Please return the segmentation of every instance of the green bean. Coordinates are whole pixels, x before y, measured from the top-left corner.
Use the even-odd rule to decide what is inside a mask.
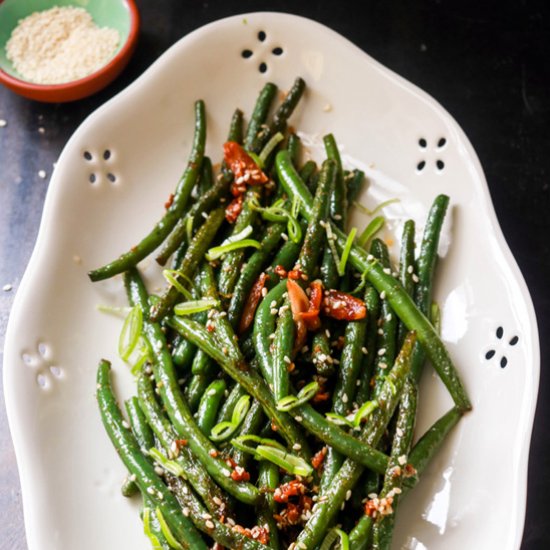
[[[437,260],[437,252],[441,230],[446,212],[448,207],[449,197],[445,195],[438,195],[435,199],[430,209],[425,227],[420,251],[417,263],[417,272],[418,282],[416,286],[415,299],[418,308],[424,315],[429,316],[431,300],[433,277]],[[413,377],[419,381],[425,361],[426,351],[421,346],[417,346],[413,355]]]
[[[197,425],[205,435],[209,435],[216,422],[217,413],[227,385],[223,379],[217,379],[210,384],[201,399],[197,413]]]
[[[406,487],[411,487],[415,485],[427,466],[441,446],[450,432],[456,425],[462,416],[462,411],[457,407],[453,407],[432,425],[413,447],[409,456],[409,463],[411,463],[417,472],[417,476],[406,479],[404,483]]]
[[[206,354],[200,350],[197,350],[192,362],[191,371],[193,375],[209,373],[212,369],[212,362],[210,358]]]
[[[272,311],[274,308],[278,308],[282,299],[283,295],[286,291],[286,280],[282,280],[274,287],[269,292],[261,301],[257,309],[253,329],[253,339],[260,370],[264,378],[268,384],[272,384],[273,372],[272,374],[271,342],[269,335],[274,334],[276,318]]]
[[[259,153],[262,147],[264,141],[263,136],[265,132],[262,131],[262,125],[265,123],[269,110],[277,91],[277,87],[272,83],[266,83],[259,95],[256,102],[255,107],[248,126],[244,144],[245,149],[254,153]]]
[[[197,194],[199,197],[205,193],[212,188],[214,182],[213,169],[211,159],[206,156],[203,158],[200,175],[197,185]]]
[[[246,395],[246,391],[238,384],[234,384],[232,388],[220,409],[217,417],[216,424],[223,422],[230,421],[235,406],[242,396]]]
[[[216,515],[221,515],[219,502],[227,506],[227,497],[213,481],[203,464],[196,459],[189,447],[178,442],[178,435],[162,411],[161,406],[157,403],[152,382],[146,373],[142,373],[138,378],[138,397],[141,408],[149,424],[170,458],[178,464],[185,473],[186,478],[201,496],[210,511]]]
[[[139,488],[135,482],[129,477],[126,477],[123,482],[121,489],[121,493],[124,497],[129,498],[133,497],[135,495],[139,492]]]
[[[317,373],[321,376],[328,377],[334,372],[334,364],[332,356],[332,352],[329,339],[323,327],[313,335],[311,346],[312,347],[311,356]]]
[[[90,279],[94,282],[106,279],[123,272],[136,265],[160,245],[168,235],[182,215],[184,211],[192,189],[197,179],[204,154],[206,135],[206,115],[203,101],[199,100],[195,104],[195,133],[190,157],[186,168],[178,183],[172,203],[161,220],[157,223],[151,233],[129,251],[123,254],[116,260],[100,268],[89,272]]]
[[[293,349],[295,341],[295,327],[292,313],[288,304],[288,300],[286,300],[284,305],[279,310],[279,315],[275,332],[275,337],[273,341],[272,370],[272,393],[276,403],[289,394],[289,368],[293,354]]]
[[[170,354],[166,351],[166,343],[164,334],[159,325],[151,321],[147,313],[148,296],[137,270],[133,269],[125,273],[124,279],[130,303],[134,305],[139,304],[143,311],[144,318],[143,329],[144,336],[148,341],[155,358],[153,364],[154,374],[162,401],[168,415],[179,435],[188,441],[191,449],[217,483],[242,502],[253,504],[259,496],[255,487],[248,483],[237,483],[228,476],[229,471],[221,460],[217,459],[211,455],[217,451],[210,441],[200,430],[196,424],[188,405],[181,394],[177,381]],[[202,330],[207,331],[200,324]]]
[[[344,346],[342,350],[338,375],[333,395],[333,408],[334,412],[345,417],[352,406],[357,389],[357,381],[362,364],[364,355],[362,350],[364,347],[367,328],[367,318],[357,321],[350,321],[345,328],[344,341]]]
[[[282,246],[275,256],[270,266],[266,271],[269,276],[266,286],[270,289],[277,285],[280,281],[280,277],[274,271],[277,266],[281,266],[286,271],[290,270],[294,265],[300,253],[302,241],[296,242],[289,240]],[[305,234],[305,227],[302,223],[302,230]]]
[[[415,222],[412,220],[407,220],[404,225],[403,229],[401,249],[400,254],[399,275],[401,283],[404,289],[410,296],[414,296],[414,288],[415,286],[413,278],[415,265]],[[404,324],[400,320],[398,331],[398,342],[401,343],[405,336],[407,330]]]
[[[186,371],[192,362],[197,348],[184,339],[179,335],[176,335],[172,348],[172,359],[174,364],[182,371]]]
[[[287,143],[287,150],[289,151],[291,158],[295,165],[297,166],[301,150],[301,141],[297,134],[294,133],[294,132],[289,135]]]
[[[346,496],[356,483],[364,469],[362,465],[348,458],[335,476],[331,485],[325,494],[326,500],[317,504],[303,530],[298,537],[296,542],[303,545],[307,548],[314,548],[322,539],[326,530],[346,501]],[[412,350],[415,340],[415,333],[409,333],[394,366],[386,378],[379,399],[379,406],[371,415],[361,435],[362,440],[370,445],[375,446],[382,436],[400,399],[405,383],[410,371]]]
[[[189,519],[182,515],[178,504],[175,498],[157,474],[152,464],[141,453],[138,444],[128,429],[124,427],[124,420],[112,392],[109,374],[111,364],[103,359],[99,364],[97,376],[97,399],[103,423],[108,435],[117,451],[121,459],[132,475],[136,475],[136,482],[143,495],[149,494],[155,505],[159,507],[172,532],[184,548],[202,549],[206,550],[207,546]]]
[[[409,380],[406,384],[398,408],[396,425],[388,467],[385,475],[381,498],[392,498],[392,504],[393,512],[388,515],[379,515],[374,522],[373,529],[373,549],[380,550],[389,550],[391,546],[395,516],[400,498],[403,477],[403,470],[400,462],[404,457],[408,457],[412,442],[417,406],[417,391],[414,383]]]
[[[227,172],[222,172],[214,185],[198,198],[185,216],[180,219],[164,243],[162,248],[156,258],[158,264],[164,266],[170,257],[182,244],[188,235],[192,235],[201,221],[203,221],[203,214],[207,214],[213,207],[217,206],[223,196],[228,192],[230,184],[233,178],[232,174]]]
[[[377,346],[378,350],[375,362],[374,382],[373,393],[376,396],[381,387],[389,366],[393,364],[396,354],[397,336],[398,320],[391,306],[387,300],[381,294],[381,306],[379,324],[379,336]],[[386,270],[391,270],[388,247],[379,239],[374,239],[371,246],[371,253]]]
[[[226,299],[230,299],[241,271],[241,267],[247,252],[243,248],[231,251],[226,254],[221,264],[218,284],[221,296]],[[248,226],[254,224],[258,212],[249,206],[252,201],[256,202],[259,197],[259,193],[257,189],[251,187],[246,191],[242,209],[233,227],[232,235],[240,233]]]
[[[234,288],[227,312],[229,320],[233,327],[237,328],[246,300],[251,289],[264,267],[266,262],[279,242],[284,231],[284,225],[279,223],[274,223],[269,225],[265,235],[261,242],[261,248],[253,253],[249,259],[245,268],[241,272]]]
[[[211,212],[192,240],[181,263],[178,267],[178,271],[186,277],[178,275],[176,278],[184,287],[187,283],[186,278],[190,278],[196,270],[198,263],[203,257],[215,236],[224,219],[224,213],[223,209],[218,209]],[[158,322],[169,313],[181,295],[178,289],[174,286],[170,286],[160,299],[151,309],[151,321]]]
[[[342,466],[344,460],[344,456],[331,446],[328,446],[326,456],[323,463],[323,470],[320,482],[320,494],[324,495],[330,487],[335,476]]]
[[[364,184],[365,178],[365,174],[361,170],[355,169],[354,170],[345,175],[345,182],[347,189],[347,194],[348,204],[352,204],[357,199],[361,192]]]
[[[356,394],[356,402],[360,406],[369,399],[371,392],[371,382],[373,374],[374,363],[376,358],[376,343],[378,336],[378,322],[380,311],[380,299],[376,290],[370,285],[368,285],[365,294],[365,302],[368,312],[365,348],[366,353],[364,358],[361,372],[359,378],[361,382]]]
[[[140,447],[142,453],[147,454],[150,448],[155,445],[154,436],[144,414],[139,405],[139,400],[135,396],[125,401],[125,406],[134,436]]]
[[[337,265],[332,251],[328,243],[324,248],[322,260],[320,268],[320,275],[324,288],[330,289],[337,288],[339,278]]]
[[[299,428],[287,414],[283,413],[277,409],[270,392],[264,381],[257,372],[253,370],[242,361],[236,362],[220,350],[211,335],[200,325],[192,320],[181,317],[171,319],[171,325],[183,335],[209,354],[232,379],[242,386],[244,390],[261,403],[268,418],[272,420],[277,427],[278,431],[291,447],[297,442],[301,447],[300,455],[305,459],[309,458],[309,446]]]
[[[278,108],[273,116],[273,120],[270,126],[270,135],[280,132],[283,133],[286,128],[288,120],[292,114],[297,104],[302,96],[305,89],[305,84],[304,80],[298,77],[294,81],[293,85],[287,94],[284,100]]]
[[[345,228],[347,224],[348,203],[347,196],[347,187],[345,186],[341,160],[337,144],[333,135],[328,133],[323,139],[326,153],[328,158],[336,162],[337,169],[335,182],[330,203],[330,216],[334,221],[335,225],[341,229]]]
[[[230,128],[227,140],[236,142],[242,145],[243,137],[243,114],[240,109],[236,109],[233,114],[230,125]]]
[[[357,437],[352,436],[328,420],[321,414],[308,404],[304,404],[291,409],[289,412],[294,418],[300,424],[313,435],[335,449],[342,454],[369,468],[379,473],[384,473],[387,467],[388,456],[377,450]]]
[[[302,180],[307,184],[312,176],[317,170],[317,166],[316,162],[312,160],[308,160],[300,169],[299,174]]]
[[[261,404],[256,400],[254,400],[248,412],[239,429],[238,435],[254,435],[258,434],[264,424],[265,418]],[[251,458],[251,454],[243,452],[239,449],[235,449],[233,453],[233,458],[237,464],[246,469]]]
[[[457,371],[444,344],[425,315],[421,312],[396,279],[384,272],[384,268],[376,261],[371,260],[364,251],[354,245],[351,247],[350,260],[354,268],[363,273],[369,282],[380,292],[386,292],[386,298],[394,310],[409,330],[415,330],[418,336],[418,340],[422,344],[436,371],[450,393],[456,405],[463,410],[471,410],[471,403]],[[312,200],[310,192],[300,179],[290,159],[287,151],[282,150],[278,152],[276,159],[276,166],[279,180],[292,200],[296,196],[300,198],[300,210],[306,219],[311,218],[312,206]],[[347,236],[334,226],[333,231],[336,235],[338,248],[343,249]]]
[[[265,546],[254,540],[245,536],[233,529],[228,525],[207,513],[205,508],[183,480],[171,475],[167,476],[169,486],[181,505],[184,515],[186,514],[191,518],[197,529],[205,533],[214,540],[218,544],[228,548],[236,548],[244,550],[265,550]]]
[[[213,376],[210,372],[192,375],[184,391],[184,397],[191,412],[196,411],[199,405],[201,397],[212,380]]]
[[[276,505],[273,496],[273,491],[279,486],[279,468],[274,464],[266,460],[262,460],[259,465],[258,484],[262,496],[257,506],[257,525],[268,525],[270,534],[268,546],[274,550],[280,549],[277,525],[273,516],[276,511]]]

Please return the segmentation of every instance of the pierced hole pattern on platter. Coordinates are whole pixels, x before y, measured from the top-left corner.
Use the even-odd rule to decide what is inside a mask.
[[[39,389],[46,391],[52,390],[58,380],[62,380],[65,376],[65,370],[55,362],[52,346],[46,342],[41,340],[36,344],[35,348],[23,350],[20,355],[24,365],[32,369],[35,373],[35,381]]]
[[[501,349],[498,351],[494,348],[489,349],[485,354],[485,359],[489,361],[495,358],[501,368],[505,368],[509,364],[509,360],[506,354],[506,349],[517,345],[519,341],[519,335],[514,335],[508,338],[505,334],[504,328],[502,326],[498,326],[495,332],[496,339],[498,344]]]
[[[89,150],[83,151],[82,156],[89,170],[87,180],[92,185],[96,185],[106,181],[112,184],[115,184],[119,182],[119,178],[113,170],[112,166],[114,158],[114,154],[112,150],[107,148],[96,152]]]
[[[269,69],[269,62],[275,58],[283,55],[284,51],[283,47],[279,45],[269,45],[269,35],[263,30],[259,30],[255,37],[258,42],[256,48],[246,48],[241,51],[241,57],[246,60],[251,60],[255,61],[258,71],[263,74],[267,73]]]
[[[430,166],[434,167],[437,173],[442,173],[445,168],[445,163],[441,156],[441,154],[447,145],[447,139],[444,137],[440,137],[433,141],[421,136],[418,140],[417,144],[420,151],[423,155],[416,164],[416,170],[417,174],[421,174]],[[428,161],[424,155],[428,155],[435,158],[429,160]]]

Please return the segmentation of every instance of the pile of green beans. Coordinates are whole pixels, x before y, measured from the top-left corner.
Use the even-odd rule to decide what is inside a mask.
[[[365,180],[363,172],[343,167],[334,135],[324,136],[326,158],[319,163],[306,158],[299,136],[286,128],[306,88],[299,77],[277,107],[277,85],[268,82],[259,94],[248,124],[238,108],[229,122],[228,142],[236,142],[251,163],[245,170],[263,171],[265,182],[247,185],[248,177],[235,177],[233,160],[226,155],[218,170],[206,155],[206,106],[196,101],[194,138],[188,162],[164,216],[138,244],[115,260],[88,273],[92,282],[122,274],[131,310],[120,333],[119,352],[136,379],[136,395],[125,402],[124,412],[118,405],[110,381],[111,362],[100,360],[97,377],[97,399],[105,429],[129,474],[120,489],[127,498],[142,497],[144,531],[153,548],[173,548],[298,549],[337,548],[390,550],[398,503],[416,486],[429,463],[471,404],[460,376],[438,333],[432,292],[440,233],[449,202],[447,195],[436,196],[425,220],[404,220],[401,246],[396,259],[384,239],[374,235],[355,240],[355,228],[348,233],[350,212]],[[415,432],[421,374],[428,359],[454,401],[454,406],[422,435]],[[140,274],[139,262],[156,251],[156,261],[164,267],[171,260],[172,269],[164,271],[168,284],[159,295],[150,294]],[[424,235],[416,249],[416,223],[424,223]]]

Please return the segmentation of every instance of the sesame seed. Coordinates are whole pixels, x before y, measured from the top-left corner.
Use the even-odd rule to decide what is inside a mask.
[[[222,470],[223,474],[227,477],[230,477],[231,476],[231,472],[228,470]]]
[[[122,420],[122,424],[124,428],[129,429],[130,427],[130,426],[126,420]]]
[[[352,491],[350,490],[349,489],[346,493],[345,499],[346,501],[350,499],[352,495]]]
[[[11,291],[13,287],[12,286],[11,284],[5,284],[3,287],[3,291],[6,292],[7,292]]]
[[[190,513],[190,511],[188,507],[184,507],[182,511],[182,512],[185,517],[189,517]]]
[[[392,320],[392,318],[393,318],[391,313],[390,312],[387,316],[386,314],[385,320],[388,322]]]
[[[410,264],[407,268],[407,272],[410,274],[412,274],[414,270],[413,266],[411,265]]]
[[[383,370],[387,369],[388,367],[387,363],[383,362],[380,362],[378,365],[379,368]]]
[[[209,529],[214,529],[214,524],[211,520],[207,520],[205,523],[206,527]]]
[[[301,416],[297,415],[296,417],[295,415],[295,420],[299,422],[302,422],[303,420],[303,418]]]
[[[307,548],[306,544],[302,542],[298,542],[297,546],[302,550],[307,550]]]
[[[330,112],[332,109],[332,105],[329,103],[328,103],[324,105],[323,110],[325,112]]]
[[[146,489],[147,493],[148,493],[152,495],[156,492],[155,491],[153,487],[149,487]]]
[[[406,455],[402,455],[398,457],[398,463],[403,466],[404,465],[406,464],[407,460],[407,459]]]
[[[334,220],[338,221],[342,219],[342,216],[339,214],[335,214],[333,217]]]
[[[205,212],[201,212],[201,216],[205,219],[209,218],[208,217],[208,214]]]
[[[283,361],[288,364],[292,363],[291,362],[291,359],[287,356],[286,355],[283,357]]]
[[[368,254],[367,257],[367,261],[369,261],[369,262],[374,260],[374,256],[372,254]]]
[[[347,403],[349,398],[347,394],[344,394],[342,397],[342,401],[343,403]]]
[[[38,171],[38,175],[41,179],[45,179],[46,177],[46,171],[44,170],[40,170]]]
[[[359,380],[356,380],[356,386],[360,386],[361,384],[361,380],[357,379]]]
[[[287,234],[286,233],[282,233],[281,236],[284,239],[282,240],[288,241],[289,238]]]
[[[133,482],[135,482],[137,478],[138,477],[134,474],[131,474],[128,479]]]
[[[268,291],[267,287],[263,287],[261,291],[262,298],[263,297],[265,297],[267,295]]]
[[[297,443],[296,443],[292,446],[293,450],[294,450],[298,451],[302,449],[301,444]]]
[[[206,512],[202,514],[202,518],[205,519],[212,519],[212,517],[208,512],[207,514]]]
[[[383,335],[384,333],[383,329],[381,328],[379,328],[377,332],[379,336],[380,335]]]
[[[363,346],[361,349],[362,353],[366,355],[368,354],[368,350],[367,348]]]
[[[384,268],[383,270],[385,274],[391,275],[391,269],[389,268]]]
[[[276,337],[275,333],[272,333],[268,335],[268,338],[271,340],[275,339],[275,335]]]
[[[273,315],[277,315],[278,313],[278,309],[276,308],[272,308],[271,307],[270,312]]]
[[[159,466],[155,466],[155,473],[160,476],[162,476],[164,474],[164,470],[160,467]]]
[[[396,430],[396,434],[400,437],[402,437],[404,434],[403,430],[401,428],[397,427]]]
[[[7,125],[7,121],[4,119],[0,119],[0,127],[6,127]]]
[[[277,304],[277,302],[278,301],[274,300],[270,303],[270,308],[276,308]]]
[[[379,357],[380,356],[383,356],[386,352],[386,348],[380,348],[377,353]]]
[[[329,337],[330,339],[331,334],[329,330],[327,329],[326,328],[325,333],[328,339]]]
[[[386,292],[384,291],[383,290],[380,294],[380,299],[383,300],[386,298]]]
[[[38,127],[38,133],[40,134],[44,134],[45,132],[45,128],[43,127]]]
[[[218,496],[214,496],[213,498],[213,502],[219,506],[222,505],[222,501]]]
[[[415,274],[413,272],[412,279],[414,283],[418,283],[419,281],[419,277]]]

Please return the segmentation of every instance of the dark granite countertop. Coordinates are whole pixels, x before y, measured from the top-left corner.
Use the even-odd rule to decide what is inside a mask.
[[[444,2],[440,0],[345,2],[273,2],[244,0],[237,2],[158,0],[137,0],[142,16],[142,30],[136,54],[121,77],[104,91],[88,99],[65,105],[48,105],[31,102],[0,88],[0,118],[8,122],[0,131],[0,286],[13,285],[12,291],[0,291],[0,347],[1,351],[11,304],[34,245],[52,166],[69,137],[87,115],[139,76],[161,53],[188,32],[206,23],[232,14],[262,10],[288,11],[320,21],[350,39],[371,56],[431,94],[455,117],[473,144],[485,172],[499,222],[531,292],[538,318],[542,359],[539,398],[531,447],[527,514],[522,549],[527,550],[550,549],[550,531],[547,520],[550,507],[550,475],[548,468],[550,451],[550,375],[546,373],[550,359],[549,341],[545,338],[550,322],[550,178],[550,4],[544,0],[513,2],[482,1]],[[0,396],[0,514],[0,548],[8,550],[26,549],[18,475],[3,402]],[[39,176],[39,170],[46,171],[46,179]]]

